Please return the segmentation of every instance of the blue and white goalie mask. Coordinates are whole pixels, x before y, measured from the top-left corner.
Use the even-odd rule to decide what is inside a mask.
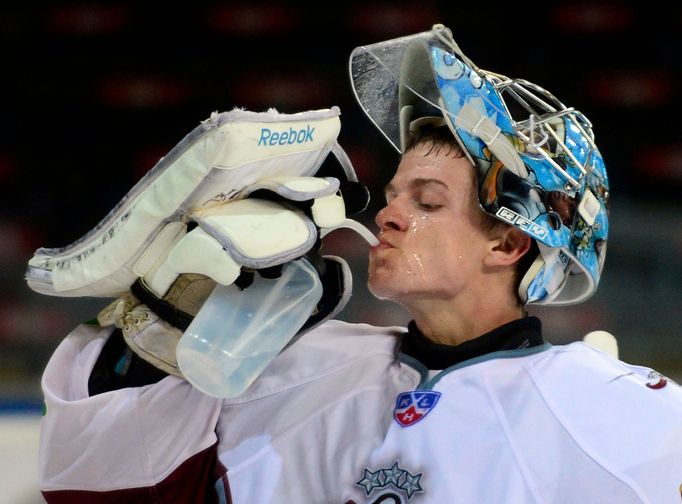
[[[477,67],[461,51],[447,28],[436,24],[431,31],[356,48],[350,57],[350,72],[355,96],[365,112],[398,152],[402,153],[412,137],[424,123],[447,125],[477,170],[480,205],[485,212],[524,231],[537,242],[540,253],[521,281],[518,295],[527,304],[567,305],[583,301],[595,292],[604,263],[608,230],[607,206],[609,189],[604,162],[595,144],[591,124],[583,114],[563,104],[543,88],[522,79],[512,79]]]

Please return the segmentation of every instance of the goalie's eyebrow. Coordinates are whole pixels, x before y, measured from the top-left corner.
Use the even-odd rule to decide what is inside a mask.
[[[441,186],[447,190],[449,189],[448,185],[442,181],[438,179],[430,178],[416,178],[411,180],[408,184],[408,189],[417,189],[431,184],[435,184]],[[384,194],[396,193],[395,186],[391,181],[384,187]]]

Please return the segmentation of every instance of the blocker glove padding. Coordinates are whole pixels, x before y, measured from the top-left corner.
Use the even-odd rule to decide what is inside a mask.
[[[184,273],[225,285],[238,281],[248,283],[248,274],[255,270],[277,276],[277,266],[306,255],[323,279],[332,279],[339,291],[324,296],[327,314],[337,313],[348,298],[350,275],[344,262],[337,258],[321,258],[318,253],[321,237],[339,226],[353,228],[369,241],[374,240],[372,234],[359,223],[346,218],[346,198],[349,208],[362,211],[368,203],[368,191],[359,184],[349,159],[336,141],[340,128],[339,108],[334,108],[284,115],[273,109],[263,113],[240,110],[214,114],[191,132],[149,171],[97,226],[76,242],[64,248],[38,249],[30,261],[26,277],[30,287],[37,292],[58,296],[124,297],[124,302],[115,302],[99,320],[125,327],[131,311],[142,311],[145,322],[144,308],[150,308],[177,329],[184,330],[183,323],[167,314],[186,314],[172,288]],[[331,151],[339,162],[333,177],[314,177]],[[204,294],[193,302],[200,305],[211,290],[203,289]],[[134,299],[129,299],[132,284]]]
[[[274,110],[262,113],[239,110],[214,114],[191,132],[149,171],[96,227],[74,243],[63,248],[39,249],[30,261],[26,278],[30,288],[41,293],[65,297],[80,296],[113,297],[123,294],[137,278],[144,278],[151,289],[162,297],[179,273],[191,272],[204,274],[223,284],[229,284],[238,276],[240,267],[264,268],[283,263],[306,253],[316,242],[316,227],[331,228],[347,224],[339,179],[313,177],[329,154],[333,152],[342,166],[343,184],[357,184],[357,177],[347,157],[336,141],[340,129],[339,108],[334,108],[285,115]],[[266,200],[257,201],[246,199],[255,190],[268,190],[291,202],[313,201],[309,215],[294,206],[289,207]],[[366,202],[352,206],[364,208]]]

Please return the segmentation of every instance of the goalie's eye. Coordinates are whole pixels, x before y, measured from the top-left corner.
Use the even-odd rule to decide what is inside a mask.
[[[424,210],[429,212],[434,211],[440,209],[443,205],[428,203],[419,202],[417,205],[421,210]]]

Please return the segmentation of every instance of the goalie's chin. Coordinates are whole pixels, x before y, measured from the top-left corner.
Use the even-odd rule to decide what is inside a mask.
[[[368,271],[368,289],[373,296],[381,300],[394,300],[400,295],[396,291],[401,288],[390,268],[388,268],[384,261],[376,259],[371,256]]]

